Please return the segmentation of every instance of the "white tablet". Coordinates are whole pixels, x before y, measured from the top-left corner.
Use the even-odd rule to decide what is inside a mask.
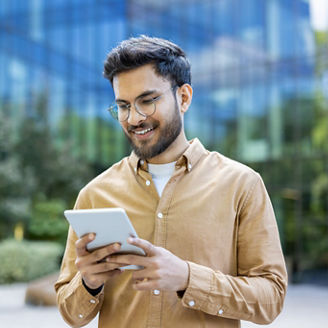
[[[68,221],[79,238],[88,233],[96,233],[96,238],[86,246],[89,251],[117,242],[121,244],[121,250],[116,254],[130,254],[145,255],[145,252],[140,248],[127,243],[127,238],[131,236],[136,237],[138,236],[124,209],[120,208],[105,208],[101,209],[92,209],[70,210],[64,211],[64,214]],[[138,269],[143,268],[138,266],[130,265],[123,268],[125,269]]]

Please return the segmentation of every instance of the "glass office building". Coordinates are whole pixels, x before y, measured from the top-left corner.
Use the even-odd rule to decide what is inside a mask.
[[[110,83],[102,77],[103,65],[107,52],[123,39],[142,34],[167,38],[180,45],[186,52],[192,64],[193,103],[185,118],[188,138],[198,137],[210,150],[215,150],[249,165],[261,173],[266,183],[275,207],[284,246],[290,250],[294,271],[299,274],[309,267],[313,239],[327,237],[328,221],[328,186],[322,182],[328,169],[327,148],[321,141],[324,128],[317,127],[327,122],[327,88],[328,56],[319,52],[317,38],[310,25],[309,3],[304,0],[64,0],[43,1],[2,0],[0,4],[0,105],[10,120],[18,125],[20,120],[34,113],[41,100],[47,110],[49,123],[57,143],[72,143],[72,150],[106,167],[130,152],[118,125],[105,110],[114,99]],[[328,263],[328,245],[324,241],[317,255],[320,268]]]

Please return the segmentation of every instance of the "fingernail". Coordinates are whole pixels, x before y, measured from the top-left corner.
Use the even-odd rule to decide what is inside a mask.
[[[92,240],[95,238],[95,234],[93,233],[91,234],[89,234],[89,239]]]
[[[132,237],[128,237],[127,241],[130,243],[132,243],[134,240],[134,238]]]
[[[121,244],[115,243],[113,247],[114,247],[114,251],[115,249],[116,251],[120,249],[120,245]]]

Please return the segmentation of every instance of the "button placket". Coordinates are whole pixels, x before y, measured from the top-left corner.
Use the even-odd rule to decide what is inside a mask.
[[[181,168],[175,171],[165,187],[157,205],[157,207],[154,213],[155,224],[154,239],[154,245],[166,248],[167,225],[168,223],[169,210],[171,203],[172,195],[174,191],[176,183],[183,176],[185,169]],[[160,327],[160,316],[164,294],[161,290],[157,292],[155,290],[151,291],[148,325],[150,327]],[[152,188],[154,186],[154,184],[151,184]],[[147,176],[145,180],[149,179]]]

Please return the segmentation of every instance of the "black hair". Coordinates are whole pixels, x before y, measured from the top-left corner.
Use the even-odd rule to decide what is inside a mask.
[[[154,63],[154,68],[156,73],[170,81],[172,86],[181,86],[186,83],[191,84],[191,79],[190,64],[183,50],[175,44],[165,39],[158,38],[142,35],[139,37],[134,37],[123,41],[116,47],[110,51],[104,64],[104,70],[103,74],[112,84],[114,76],[119,73],[133,69],[150,63]]]

